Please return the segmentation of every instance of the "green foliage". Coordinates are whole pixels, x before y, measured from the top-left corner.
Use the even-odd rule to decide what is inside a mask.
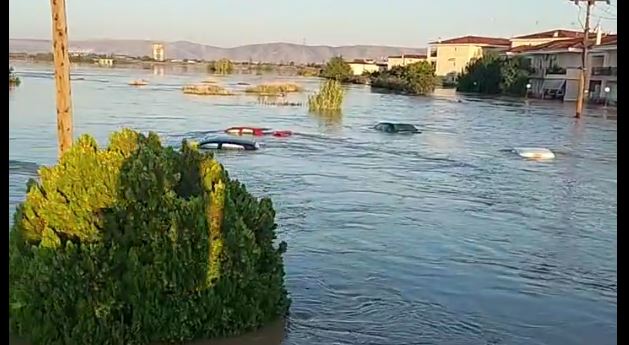
[[[396,66],[387,71],[379,73],[374,73],[371,79],[371,85],[375,87],[385,88],[391,90],[400,91],[416,95],[424,95],[432,92],[437,84],[438,80],[435,75],[434,66],[428,62],[424,61],[414,63],[404,66]]]
[[[15,75],[13,67],[9,67],[9,86],[19,86],[21,82],[21,80]]]
[[[196,84],[186,85],[182,88],[184,94],[205,95],[210,95],[229,96],[234,94],[230,91],[221,86],[208,83],[204,83],[200,84]]]
[[[299,85],[294,83],[266,83],[246,88],[245,92],[250,93],[255,93],[261,95],[279,95],[287,93],[295,92],[299,92],[304,89]]]
[[[297,75],[307,77],[315,77],[320,75],[321,74],[321,70],[315,67],[309,67],[299,66],[297,69]]]
[[[209,63],[207,68],[208,72],[220,74],[231,74],[234,69],[234,65],[229,59],[223,58],[217,61],[213,61]]]
[[[340,57],[332,57],[327,63],[324,67],[321,73],[321,76],[328,79],[332,79],[343,82],[348,80],[353,74],[350,65]]]
[[[501,94],[524,95],[526,91],[526,85],[528,81],[529,72],[529,68],[525,63],[523,59],[501,57],[495,54],[487,54],[482,57],[471,61],[457,80],[457,91],[468,92],[474,92],[488,94]]]
[[[145,136],[129,130],[113,133],[107,149],[98,149],[94,139],[83,135],[54,167],[40,169],[40,182],[29,182],[26,200],[16,211],[14,225],[9,234],[9,301],[10,333],[35,344],[135,344],[166,343],[231,335],[258,327],[285,314],[290,302],[284,287],[282,255],[286,248],[284,241],[275,249],[275,213],[270,199],[256,200],[238,180],[233,180],[211,154],[201,152],[184,141],[181,151],[163,147],[154,133]]]
[[[324,81],[321,86],[319,92],[308,97],[309,111],[319,112],[324,111],[340,111],[344,97],[344,91],[340,82],[333,79]]]

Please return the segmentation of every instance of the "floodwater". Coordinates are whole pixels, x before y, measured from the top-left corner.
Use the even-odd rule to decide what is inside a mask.
[[[103,144],[111,131],[124,127],[160,133],[165,143],[178,144],[182,139],[237,125],[254,125],[295,131],[291,138],[264,138],[261,151],[217,154],[220,161],[256,195],[272,197],[276,207],[279,237],[289,243],[285,258],[287,286],[293,302],[282,338],[272,331],[267,343],[300,344],[617,344],[617,122],[603,116],[604,109],[591,109],[583,120],[572,119],[573,105],[552,102],[480,98],[441,91],[434,97],[413,97],[372,92],[368,86],[349,86],[342,116],[319,116],[308,113],[306,108],[262,106],[253,96],[212,97],[186,96],[179,90],[183,83],[202,81],[206,75],[156,71],[82,68],[74,71],[73,93],[75,133],[91,133]],[[50,66],[16,65],[23,84],[9,93],[9,215],[24,196],[26,180],[34,174],[38,165],[55,163],[56,155],[54,87]],[[375,132],[369,128],[379,119],[415,123],[423,133],[416,135],[394,135]],[[515,146],[547,147],[556,152],[556,160],[545,162],[527,161],[505,150]],[[239,75],[213,78],[232,89],[244,88],[238,82],[252,83],[285,77]],[[318,79],[295,79],[310,92],[318,87]],[[151,84],[140,89],[126,85],[135,78],[146,78]],[[291,96],[301,102],[307,95]]]

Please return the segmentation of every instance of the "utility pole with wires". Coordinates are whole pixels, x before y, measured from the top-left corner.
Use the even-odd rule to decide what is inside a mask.
[[[584,29],[583,40],[583,46],[581,54],[581,65],[578,89],[578,92],[575,117],[580,118],[583,111],[584,97],[585,93],[586,81],[586,74],[588,70],[587,65],[587,59],[589,38],[591,9],[597,1],[605,1],[609,5],[611,0],[572,0],[578,7],[581,1],[586,3],[586,13]]]
[[[69,59],[65,0],[51,0],[52,22],[52,36],[55,80],[56,86],[57,131],[58,137],[58,152],[60,157],[71,147],[73,136],[72,109],[70,79],[70,63]]]

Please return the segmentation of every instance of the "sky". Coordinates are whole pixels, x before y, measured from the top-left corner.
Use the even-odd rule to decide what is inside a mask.
[[[505,37],[559,28],[579,29],[585,12],[583,5],[580,9],[570,0],[435,0],[235,0],[66,0],[70,40],[97,39],[142,39],[166,41],[183,40],[223,47],[272,42],[286,42],[313,45],[349,45],[366,44],[411,47],[425,47],[431,41],[466,35]],[[9,0],[9,38],[51,39],[50,0]],[[612,0],[609,6],[604,2],[598,2],[593,11],[592,25],[599,23],[605,32],[616,32],[617,0]]]

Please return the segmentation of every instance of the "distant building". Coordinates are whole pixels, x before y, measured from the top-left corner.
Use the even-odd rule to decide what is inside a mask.
[[[114,60],[111,58],[100,58],[96,60],[96,63],[101,66],[103,66],[110,67],[114,65]]]
[[[357,59],[348,63],[352,71],[353,75],[361,75],[366,72],[371,73],[379,71],[379,66],[371,59]]]
[[[396,66],[407,66],[407,65],[422,61],[427,61],[427,56],[419,54],[405,54],[397,56],[387,56],[387,69],[389,70]]]
[[[77,56],[84,56],[88,55],[92,53],[92,50],[90,49],[72,49],[70,50],[69,51],[69,55],[72,56],[76,57]]]
[[[435,72],[437,76],[446,76],[453,80],[473,59],[481,58],[487,51],[495,51],[499,52],[508,50],[511,46],[511,42],[509,39],[492,37],[470,36],[464,36],[430,43],[429,53],[430,57],[429,61],[434,62],[436,70]]]
[[[165,52],[163,44],[154,43],[152,46],[153,53],[152,54],[153,60],[162,62],[165,61]]]

